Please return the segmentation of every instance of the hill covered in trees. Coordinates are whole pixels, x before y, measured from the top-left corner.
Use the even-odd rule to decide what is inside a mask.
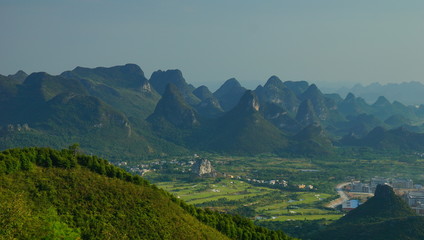
[[[6,150],[0,153],[0,235],[2,239],[292,239],[282,233],[255,226],[249,219],[205,210],[186,204],[138,176],[132,175],[100,158],[81,154],[77,145],[59,151],[46,148],[27,148]]]

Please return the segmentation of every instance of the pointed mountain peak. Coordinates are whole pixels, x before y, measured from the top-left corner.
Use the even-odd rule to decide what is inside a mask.
[[[227,80],[226,80],[224,84],[223,85],[223,86],[232,87],[241,87],[241,85],[237,79],[235,78],[231,78]]]
[[[164,120],[170,123],[179,128],[191,128],[195,126],[199,125],[196,111],[189,105],[185,101],[183,96],[177,87],[174,84],[170,83],[166,87],[164,92],[155,109],[153,114],[149,116],[147,120],[153,124],[160,124],[160,122]]]
[[[383,107],[392,105],[391,104],[384,96],[380,96],[377,100],[373,105],[374,106]]]
[[[350,212],[339,220],[338,223],[346,223],[350,224],[355,223],[378,222],[384,220],[392,219],[401,217],[414,216],[415,214],[409,207],[404,200],[395,194],[392,188],[388,185],[378,185],[375,191],[375,195],[366,202]]]
[[[220,88],[213,93],[213,94],[218,100],[224,111],[228,111],[235,107],[238,103],[243,95],[245,93],[246,89],[240,85],[240,84],[235,78],[231,78],[226,81]]]
[[[286,87],[282,81],[276,76],[274,75],[269,78],[264,86],[266,88],[270,88],[274,87],[279,88],[284,88]]]
[[[212,98],[213,96],[213,95],[210,91],[206,86],[203,85],[197,88],[193,91],[193,94],[201,100],[206,100],[204,99]]]
[[[180,70],[174,69],[176,70],[169,70],[165,71],[159,70],[153,73],[150,79],[150,83],[157,92],[162,95],[165,91],[166,86],[171,83],[175,85],[183,96],[186,102],[193,106],[199,103],[200,99],[196,97],[192,92],[196,89],[192,85],[188,84],[184,78]]]
[[[309,99],[319,97],[323,97],[323,94],[318,88],[315,84],[311,84],[302,95],[303,97],[303,99]]]
[[[240,110],[241,109],[242,109],[249,112],[255,112],[259,111],[260,107],[257,97],[253,91],[249,90],[247,90],[241,98],[239,103],[236,108]]]
[[[14,75],[29,75],[27,73],[22,70],[18,70]]]
[[[260,112],[258,112],[260,108],[256,95],[253,91],[249,90],[244,92],[237,106],[217,119],[217,126],[214,130],[210,132],[210,136],[207,137],[211,139],[209,146],[219,151],[231,152],[239,154],[240,153],[254,154],[266,152],[274,152],[282,149],[286,147],[288,143],[288,139],[284,136],[280,130],[270,122],[266,120]]]
[[[306,91],[307,92],[321,92],[316,85],[317,84],[311,84]]]
[[[269,103],[275,104],[287,110],[291,113],[295,112],[300,102],[296,94],[290,89],[276,76],[271,76],[268,80],[264,86],[259,85],[255,90],[255,94],[257,95],[259,100],[262,105],[265,105]]]
[[[239,89],[243,88],[244,89],[239,82],[235,78],[231,78],[231,79],[226,80],[222,86],[217,90],[216,90],[214,94],[220,94],[222,92],[227,91],[233,89]]]
[[[356,97],[355,96],[353,93],[349,92],[344,100],[344,101],[349,102],[350,102],[354,101]]]
[[[392,188],[388,185],[384,184],[379,184],[381,185],[377,185],[374,196],[376,197],[374,198],[378,198],[387,199],[394,198],[395,196],[395,194]]]
[[[28,77],[28,74],[21,70],[17,71],[15,74],[11,75],[8,75],[8,77],[12,79],[21,83],[25,80],[26,77]]]

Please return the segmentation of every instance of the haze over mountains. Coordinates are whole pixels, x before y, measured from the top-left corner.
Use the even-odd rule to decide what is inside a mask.
[[[234,78],[228,80],[213,93],[206,86],[194,87],[185,80],[180,70],[155,71],[148,80],[140,67],[134,64],[127,64],[122,66],[90,68],[79,67],[56,76],[45,73],[33,73],[29,75],[20,71],[14,75],[0,76],[0,109],[4,114],[0,118],[0,129],[1,148],[36,145],[63,147],[75,142],[80,142],[83,148],[94,153],[100,153],[113,159],[120,153],[120,158],[179,153],[190,151],[206,151],[236,154],[256,154],[269,152],[279,154],[330,154],[333,150],[333,145],[344,146],[359,146],[365,143],[372,148],[393,150],[392,146],[397,145],[396,151],[419,151],[423,142],[424,105],[408,106],[398,101],[391,102],[381,95],[373,104],[369,104],[362,98],[350,93],[344,98],[337,94],[325,94],[314,84],[303,81],[284,81],[273,75],[262,85],[253,90],[247,90]],[[394,131],[399,131],[404,134],[389,134]]]
[[[388,100],[393,101],[398,101],[404,104],[409,105],[418,105],[424,103],[424,99],[422,98],[424,90],[424,86],[421,82],[412,81],[411,82],[393,83],[384,84],[376,83],[372,83],[368,85],[357,84],[350,88],[341,88],[336,91],[338,93],[342,96],[346,96],[350,92],[364,99],[369,103],[373,103],[377,100],[379,96],[385,96]]]

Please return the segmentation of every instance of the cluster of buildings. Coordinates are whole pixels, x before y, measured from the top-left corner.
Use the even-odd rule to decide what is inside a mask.
[[[132,166],[125,161],[115,163],[115,165],[125,168],[131,172],[138,174],[142,176],[148,172],[155,171],[166,167],[170,167],[173,169],[178,170],[184,173],[185,172],[190,172],[193,165],[194,165],[195,161],[196,160],[180,160],[174,159],[172,160],[160,160],[152,162],[145,164],[132,165]]]
[[[418,214],[424,216],[424,190],[422,190],[423,186],[418,184],[414,184],[412,179],[393,178],[375,177],[371,179],[370,183],[363,183],[359,181],[352,181],[350,185],[350,192],[359,193],[374,193],[377,185],[382,184],[390,185],[392,187],[399,190],[402,189],[402,190],[398,192],[404,192],[402,197],[409,206]],[[360,204],[359,200],[352,199],[345,201],[342,205],[342,209],[348,211],[353,209],[359,206]]]
[[[376,188],[378,184],[384,184],[389,185],[396,189],[419,189],[423,187],[420,185],[414,185],[412,180],[410,179],[396,178],[391,179],[391,178],[378,177],[374,177],[373,179],[372,177],[370,183],[363,183],[359,181],[352,181],[350,185],[350,191],[352,192],[367,193],[374,193]]]
[[[410,207],[418,214],[422,216],[424,216],[424,191],[410,191],[403,195],[404,200],[405,200]]]
[[[314,186],[312,185],[299,184],[298,187],[300,189],[307,189],[311,190],[314,189]]]
[[[246,178],[245,180],[248,182],[258,183],[263,184],[276,185],[280,185],[284,187],[286,187],[288,186],[288,182],[285,180],[264,180],[256,179]],[[238,178],[243,180],[243,178],[242,177]]]

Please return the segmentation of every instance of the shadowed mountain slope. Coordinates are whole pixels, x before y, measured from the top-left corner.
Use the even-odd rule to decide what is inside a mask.
[[[255,154],[263,152],[272,152],[279,151],[287,147],[288,141],[279,129],[263,118],[259,111],[260,107],[258,100],[254,93],[251,91],[247,91],[242,97],[238,105],[233,109],[220,118],[210,132],[209,140],[206,140],[206,146],[210,146],[214,151],[243,154]]]
[[[245,93],[246,89],[240,85],[240,83],[234,78],[230,78],[232,79],[227,80],[220,88],[213,93],[213,94],[218,100],[221,106],[224,111],[228,111],[235,107],[238,103],[243,95]]]
[[[168,84],[172,84],[176,86],[176,87],[184,98],[187,103],[191,105],[197,105],[201,100],[192,93],[196,89],[192,85],[188,84],[184,78],[180,70],[172,70],[162,71],[160,70],[153,73],[149,81],[157,92],[162,95],[164,94]]]

